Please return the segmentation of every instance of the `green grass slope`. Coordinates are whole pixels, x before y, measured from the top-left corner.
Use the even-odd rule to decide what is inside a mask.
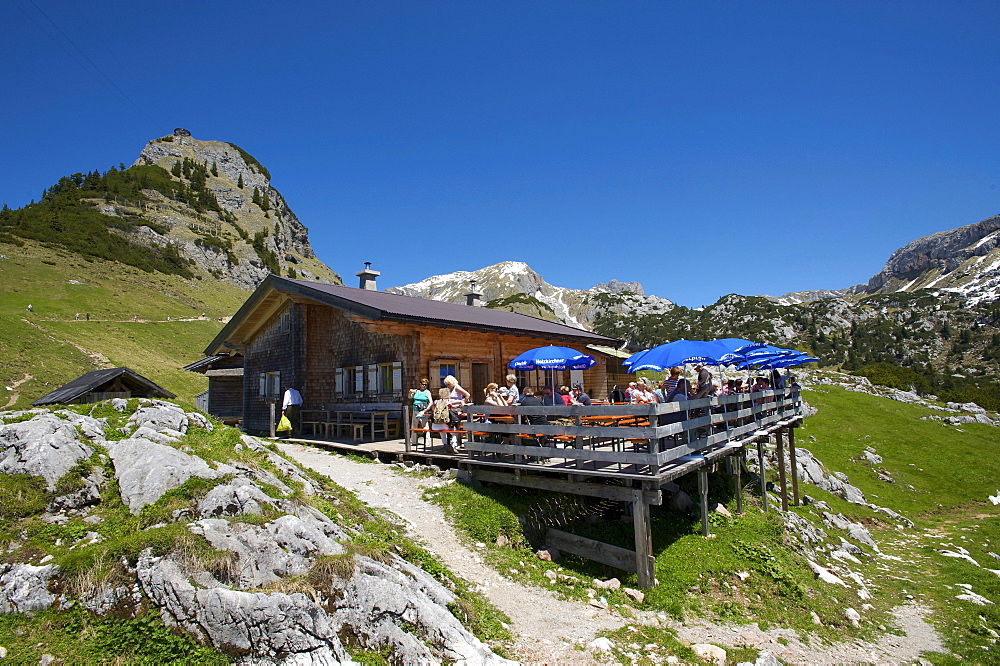
[[[0,408],[23,408],[46,393],[88,371],[104,367],[127,366],[174,393],[183,401],[192,402],[196,394],[208,388],[204,376],[180,370],[182,366],[201,357],[204,348],[224,324],[219,319],[232,315],[249,294],[227,283],[146,272],[115,262],[87,258],[28,241],[21,247],[0,242],[0,295]]]
[[[830,511],[868,527],[882,554],[865,547],[859,563],[847,566],[862,576],[873,596],[866,599],[850,588],[818,582],[775,509],[763,514],[757,483],[746,486],[744,515],[736,515],[733,479],[723,471],[710,474],[710,501],[724,504],[734,516],[711,514],[712,539],[701,537],[698,512],[681,513],[653,506],[652,521],[657,583],[639,604],[619,590],[597,590],[595,594],[627,614],[628,605],[690,621],[697,617],[724,624],[790,628],[812,637],[812,647],[855,639],[872,640],[892,629],[894,608],[918,603],[940,634],[946,649],[924,656],[936,663],[994,663],[1000,629],[1000,568],[1000,509],[987,500],[1000,489],[1000,429],[978,423],[954,427],[924,417],[944,412],[820,384],[802,396],[819,411],[796,431],[796,446],[809,449],[831,472],[844,472],[872,504],[893,509],[916,523],[912,528],[903,527],[870,507],[851,503],[802,481],[799,493],[827,502]],[[510,578],[546,587],[561,596],[585,600],[594,595],[593,578],[618,577],[625,586],[636,587],[636,576],[566,554],[556,563],[537,561],[532,550],[540,544],[538,522],[626,548],[633,548],[632,522],[621,520],[622,506],[566,496],[497,486],[469,487],[456,484],[429,492],[470,541],[488,544],[483,555]],[[615,644],[646,647],[614,650],[619,663],[660,663],[665,653],[689,660],[692,656],[669,628],[634,624],[608,635]],[[834,544],[848,532],[821,524],[821,510],[806,504],[789,510],[827,533],[827,543]],[[732,662],[756,658],[757,648],[729,646]],[[855,629],[844,615],[848,606],[862,612],[863,621]],[[680,478],[679,485],[697,499],[696,477]],[[875,467],[861,457],[868,446],[884,459]],[[961,597],[969,590],[995,603],[982,606]],[[777,483],[776,469],[767,469],[767,480]],[[977,564],[956,555],[964,552]]]

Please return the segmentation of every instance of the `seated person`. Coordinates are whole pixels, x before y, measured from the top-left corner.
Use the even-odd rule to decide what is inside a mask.
[[[526,387],[521,395],[521,399],[520,406],[543,406],[543,402],[535,393],[534,387]],[[525,415],[524,418],[529,425],[549,425],[548,418],[544,415]]]
[[[574,384],[572,391],[571,404],[582,405],[588,406],[592,404],[592,401],[588,394],[584,393],[583,390],[582,385],[578,384]]]
[[[570,391],[569,387],[564,385],[559,387],[558,393],[563,402],[564,405],[567,406],[571,404],[571,400]]]
[[[615,385],[612,390],[610,396],[610,401],[614,404],[619,404],[627,402],[627,398],[625,392],[617,385]]]
[[[560,396],[554,393],[552,388],[548,386],[543,388],[543,395],[541,399],[541,404],[547,406],[563,406],[565,404]]]
[[[689,395],[691,391],[691,387],[689,381],[685,378],[680,378],[675,388],[668,396],[668,400],[674,402],[680,402],[689,399]]]
[[[658,402],[657,396],[648,389],[644,379],[641,379],[636,382],[636,386],[631,395],[631,404],[649,404]]]

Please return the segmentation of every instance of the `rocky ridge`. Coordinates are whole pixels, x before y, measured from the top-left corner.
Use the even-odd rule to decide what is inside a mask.
[[[475,290],[482,294],[482,301],[492,307],[511,310],[585,329],[591,330],[597,317],[608,312],[662,314],[674,309],[674,304],[669,300],[652,295],[647,296],[639,282],[622,282],[613,279],[587,290],[573,289],[551,285],[525,263],[516,261],[505,261],[473,271],[462,271],[429,277],[422,281],[388,289],[387,292],[451,302],[464,302],[475,280]]]
[[[995,300],[1000,290],[1000,214],[979,222],[914,240],[892,254],[881,271],[864,284],[852,287],[849,293],[864,294],[899,292],[912,292],[922,289],[934,289],[953,292],[965,296],[972,304]]]
[[[353,545],[361,529],[344,510],[321,512],[316,506],[342,506],[345,499],[255,438],[222,434],[214,448],[202,447],[214,426],[202,416],[161,400],[113,401],[113,414],[96,417],[67,410],[0,413],[5,425],[0,426],[0,472],[42,478],[47,502],[41,515],[23,515],[52,525],[56,539],[47,543],[24,532],[19,540],[5,542],[5,563],[0,565],[0,613],[30,614],[79,606],[100,616],[137,617],[149,612],[245,664],[347,663],[354,651],[387,651],[406,663],[507,664],[467,629],[450,609],[460,606],[455,580],[432,576],[388,547],[382,552]],[[86,586],[60,564],[74,550],[98,556],[113,539],[114,507],[102,498],[115,487],[127,512],[138,518],[136,539],[148,534],[149,545],[113,563],[116,575]],[[71,538],[75,524],[90,526],[83,538]],[[169,547],[155,535],[173,529]],[[218,442],[229,442],[229,453],[217,449]]]
[[[252,289],[275,268],[284,274],[294,274],[306,279],[340,284],[340,278],[316,257],[309,243],[308,232],[288,206],[280,192],[272,186],[270,174],[257,160],[233,144],[220,141],[194,139],[187,131],[181,130],[150,142],[143,148],[134,165],[157,165],[171,172],[175,164],[187,159],[210,168],[206,184],[221,208],[233,217],[228,218],[213,211],[198,213],[183,203],[168,198],[156,190],[145,190],[149,203],[138,205],[116,201],[98,204],[100,212],[113,216],[136,215],[150,220],[155,225],[141,228],[135,240],[148,245],[175,244],[183,256],[193,261],[198,271],[232,282],[246,289]],[[261,249],[273,253],[276,265],[269,266],[251,241],[257,233],[262,233]],[[217,243],[204,243],[207,234],[232,245],[228,251]],[[253,201],[255,190],[260,201],[266,196],[266,209]],[[153,227],[169,227],[167,235],[159,234]],[[183,177],[175,174],[172,178],[183,182]]]

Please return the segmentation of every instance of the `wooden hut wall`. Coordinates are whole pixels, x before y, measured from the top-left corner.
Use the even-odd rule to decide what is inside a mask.
[[[243,417],[243,376],[227,376],[213,377],[209,377],[208,409],[209,413],[220,418],[230,419]]]
[[[309,305],[306,309],[306,351],[303,399],[308,408],[316,409],[340,402],[383,401],[394,396],[380,395],[369,383],[368,368],[373,365],[402,362],[405,374],[411,342],[409,337],[391,329],[386,330],[376,322],[357,321],[339,310],[325,306]],[[357,366],[363,367],[363,392],[359,395],[348,386],[339,396],[335,391],[335,377],[337,370]],[[408,387],[404,376],[401,391]]]
[[[259,378],[262,373],[280,373],[281,389],[290,386],[301,388],[304,374],[302,370],[303,328],[303,305],[289,303],[285,308],[278,311],[247,344],[244,353],[243,407],[244,429],[249,430],[265,431],[270,429],[268,400],[261,394]],[[280,411],[281,393],[272,399],[277,401],[276,413]],[[287,319],[281,316],[287,313]]]

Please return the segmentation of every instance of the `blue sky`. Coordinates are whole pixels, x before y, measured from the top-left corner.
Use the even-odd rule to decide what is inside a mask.
[[[756,294],[848,286],[868,280],[895,250],[915,238],[973,223],[1000,212],[1000,89],[1000,2],[843,1],[456,2],[139,2],[8,0],[0,5],[3,100],[0,109],[0,202],[22,206],[63,175],[132,162],[147,141],[184,126],[197,138],[232,141],[258,158],[305,226],[317,255],[352,284],[364,260],[382,272],[381,288],[456,270],[472,270],[507,259],[524,261],[552,284],[583,289],[612,279],[641,281],[647,291],[696,308],[729,293]]]

